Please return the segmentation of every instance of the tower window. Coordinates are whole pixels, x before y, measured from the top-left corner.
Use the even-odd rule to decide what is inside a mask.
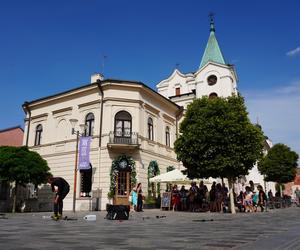
[[[179,87],[175,89],[175,93],[177,97],[178,96],[180,95],[180,87]]]
[[[207,79],[208,85],[212,86],[210,85],[213,85],[217,83],[217,76],[215,75],[210,75],[210,77],[209,75]]]
[[[209,99],[217,98],[218,97],[217,93],[214,92],[209,95]]]

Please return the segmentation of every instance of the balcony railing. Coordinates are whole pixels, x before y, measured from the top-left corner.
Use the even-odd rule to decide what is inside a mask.
[[[124,133],[126,132],[111,131],[109,134],[109,144],[113,144],[130,145],[138,145],[138,133],[136,132]]]

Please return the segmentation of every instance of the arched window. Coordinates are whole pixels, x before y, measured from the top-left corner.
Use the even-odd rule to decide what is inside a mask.
[[[35,135],[35,140],[34,145],[36,146],[41,144],[41,141],[43,129],[41,124],[40,124],[36,126]]]
[[[209,99],[212,99],[218,97],[217,93],[213,92],[214,93],[209,94]]]
[[[168,126],[166,128],[165,134],[166,146],[170,147],[170,130]]]
[[[115,116],[115,127],[114,132],[116,137],[131,137],[132,127],[132,120],[131,116],[128,112],[124,111],[119,111]]]
[[[150,140],[154,140],[154,138],[153,133],[154,135],[153,128],[153,122],[152,118],[149,117],[148,120],[148,139]]]
[[[93,135],[94,125],[94,121],[95,119],[93,113],[88,113],[85,120],[85,125],[87,126],[85,130],[85,136],[91,136]]]

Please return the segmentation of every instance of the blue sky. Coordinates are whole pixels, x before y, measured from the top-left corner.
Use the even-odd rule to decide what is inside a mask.
[[[300,137],[298,128],[300,100],[300,47],[299,16],[300,2],[296,0],[290,1],[235,1],[163,0],[139,1],[112,0],[108,1],[94,0],[43,0],[11,0],[0,3],[0,28],[1,32],[0,47],[0,112],[1,116],[0,129],[19,125],[23,126],[24,113],[21,106],[25,101],[29,101],[57,93],[86,84],[90,81],[90,75],[95,72],[103,72],[106,78],[124,79],[141,81],[153,88],[161,80],[169,76],[177,63],[182,72],[192,72],[198,69],[206,44],[209,33],[208,13],[212,11],[215,15],[216,35],[223,54],[227,63],[235,64],[239,80],[238,89],[245,98],[251,120],[256,123],[257,117],[265,132],[274,143],[283,142],[300,154]]]

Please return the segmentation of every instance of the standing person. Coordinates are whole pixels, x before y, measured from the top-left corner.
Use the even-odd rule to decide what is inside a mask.
[[[249,185],[252,193],[253,191],[254,193],[255,187],[254,182],[251,180],[249,181]]]
[[[70,187],[67,181],[61,177],[53,177],[51,174],[48,178],[48,183],[51,184],[52,192],[55,192],[54,203],[54,214],[52,218],[56,220],[62,218],[63,210],[63,200],[69,192],[70,188]]]
[[[296,187],[295,194],[295,200],[297,205],[299,206],[300,204],[300,191],[298,187]]]
[[[252,197],[253,199],[253,194],[250,187],[248,186],[246,186],[246,190],[244,194],[244,198],[243,203],[244,201],[245,212],[252,212],[254,211],[253,206],[253,202]]]
[[[142,184],[140,183],[138,183],[137,188],[137,212],[143,212],[143,197]]]
[[[186,190],[184,185],[183,185],[180,190],[179,193],[180,199],[180,203],[181,211],[186,211],[187,207],[187,190]]]
[[[173,185],[175,186],[173,187],[171,195],[172,199],[172,203],[173,211],[177,211],[179,210],[180,202],[180,196],[179,191],[177,185]]]
[[[137,191],[137,187],[134,187],[132,190],[130,196],[131,194],[131,202],[135,212],[136,211],[137,211],[138,198]]]
[[[259,192],[258,193],[258,206],[260,206],[261,210],[262,213],[264,211],[264,207],[265,207],[267,198],[265,192],[264,193],[263,189],[261,185],[258,185],[257,188]]]

